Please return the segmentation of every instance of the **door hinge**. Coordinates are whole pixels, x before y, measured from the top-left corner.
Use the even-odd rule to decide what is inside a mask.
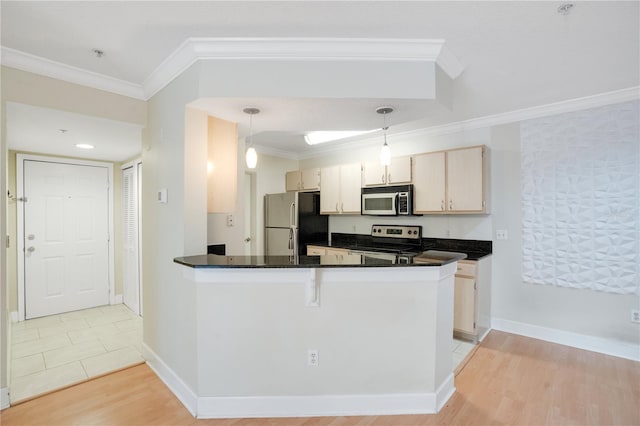
[[[8,235],[6,235],[6,248],[10,248],[10,236]]]
[[[474,320],[473,326],[474,330],[476,327],[476,323]]]
[[[474,282],[474,289],[477,289],[477,282]]]
[[[109,243],[110,239],[110,234],[108,231],[107,236],[107,240]]]

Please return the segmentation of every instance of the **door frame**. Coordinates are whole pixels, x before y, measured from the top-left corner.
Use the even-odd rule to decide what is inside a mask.
[[[24,203],[20,201],[24,196],[24,160],[82,166],[103,167],[107,169],[108,177],[108,231],[109,235],[108,244],[108,270],[109,304],[115,304],[115,292],[114,279],[115,275],[114,222],[113,163],[57,157],[51,157],[43,155],[22,154],[18,153],[16,156],[16,196],[18,200],[17,207],[17,267],[18,321],[25,321],[25,273],[24,243],[25,239],[24,230]]]
[[[143,272],[142,267],[142,207],[141,174],[142,158],[137,156],[137,158],[124,164],[120,168],[121,177],[125,169],[133,168],[135,180],[137,200],[137,233],[138,245],[137,249],[138,255],[138,295],[139,293],[138,308],[139,312],[136,314],[142,317],[143,315],[143,300],[142,277]],[[123,288],[122,290],[124,299],[124,277],[123,280]],[[122,185],[122,176],[121,178],[121,187]],[[122,217],[120,214],[120,221]]]

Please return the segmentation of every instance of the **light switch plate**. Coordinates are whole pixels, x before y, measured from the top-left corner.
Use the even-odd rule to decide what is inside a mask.
[[[158,202],[166,204],[168,199],[167,190],[166,188],[162,188],[164,189],[160,189],[157,194],[157,200]]]

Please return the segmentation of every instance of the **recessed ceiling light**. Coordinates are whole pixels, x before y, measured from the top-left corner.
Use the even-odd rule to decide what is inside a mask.
[[[66,129],[59,129],[59,132],[63,134],[69,131]]]
[[[94,146],[89,144],[79,143],[80,144],[76,144],[75,146],[80,149],[94,149]]]
[[[312,145],[329,142],[351,137],[360,135],[372,132],[379,129],[374,129],[372,130],[344,131],[316,131],[307,133],[304,137],[307,144]]]

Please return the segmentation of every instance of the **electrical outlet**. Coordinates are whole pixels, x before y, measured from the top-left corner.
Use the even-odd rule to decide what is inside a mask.
[[[309,366],[318,366],[319,362],[318,351],[319,350],[311,349],[309,350],[308,351],[308,357],[307,361]]]
[[[640,310],[631,309],[631,321],[635,323],[640,323]]]
[[[496,230],[496,239],[499,240],[507,240],[508,238],[508,231],[506,230]]]
[[[226,218],[227,223],[227,227],[233,227],[234,225],[234,218],[232,214],[228,214]]]

